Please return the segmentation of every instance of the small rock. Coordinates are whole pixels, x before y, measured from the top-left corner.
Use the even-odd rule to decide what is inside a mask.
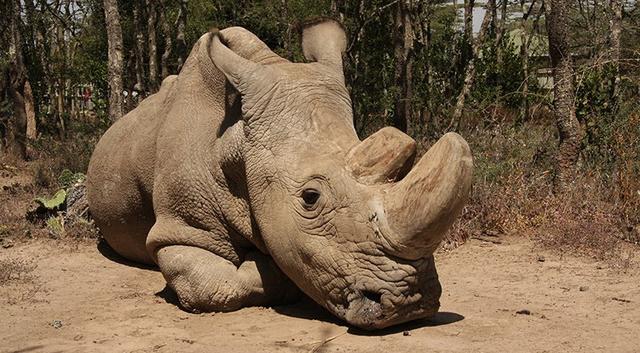
[[[579,289],[579,291],[583,292],[588,290],[590,288],[587,286],[580,286]]]
[[[412,334],[408,331],[403,331],[403,336],[409,336]]]
[[[2,246],[2,247],[6,249],[9,248],[13,247],[14,246],[13,242],[9,239],[4,239]]]
[[[59,329],[62,328],[63,324],[64,323],[60,320],[53,320],[51,324],[51,327],[52,325],[55,329]]]
[[[516,314],[525,315],[531,315],[531,311],[527,309],[522,309],[518,311],[517,310]]]
[[[540,262],[545,262],[546,260],[544,256],[540,255],[539,257],[538,255],[537,261]]]

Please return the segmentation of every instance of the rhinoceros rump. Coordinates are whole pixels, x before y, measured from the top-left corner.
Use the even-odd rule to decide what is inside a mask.
[[[87,188],[90,210],[109,245],[122,256],[135,261],[158,265],[170,287],[174,289],[183,307],[192,311],[232,311],[244,306],[284,303],[297,298],[300,290],[341,319],[364,329],[376,329],[432,315],[438,311],[441,291],[432,254],[466,201],[471,185],[472,159],[468,144],[457,134],[447,133],[414,165],[415,141],[394,128],[384,128],[363,141],[358,140],[352,121],[352,107],[342,72],[342,61],[346,40],[342,25],[328,19],[307,23],[302,33],[302,48],[308,63],[293,63],[276,55],[258,37],[238,26],[200,37],[179,75],[165,78],[159,92],[144,100],[137,108],[115,123],[99,141],[89,165]]]

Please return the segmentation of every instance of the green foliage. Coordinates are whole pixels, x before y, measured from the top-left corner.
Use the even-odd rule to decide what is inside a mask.
[[[586,134],[583,143],[583,154],[587,163],[594,165],[598,165],[610,174],[616,160],[613,147],[616,143],[615,135],[621,128],[625,128],[628,115],[620,112],[613,94],[613,89],[615,77],[615,69],[611,64],[586,70],[578,76],[576,94],[576,116],[584,127]]]
[[[523,73],[522,60],[513,42],[510,40],[509,33],[505,33],[503,39],[498,46],[492,37],[484,45],[480,59],[477,65],[477,83],[473,91],[472,96],[481,106],[491,104],[497,104],[510,109],[517,110],[523,103],[521,94],[519,94],[524,78]]]
[[[59,184],[62,188],[67,189],[79,182],[84,181],[86,177],[85,174],[78,172],[75,173],[70,171],[69,169],[64,169],[61,173],[58,179]]]
[[[64,189],[59,189],[51,198],[43,197],[38,197],[33,201],[36,201],[39,205],[47,210],[51,211],[60,209],[64,204],[66,200],[67,194]]]
[[[65,233],[64,221],[62,217],[58,215],[59,216],[55,216],[49,217],[46,221],[46,225],[49,232],[51,236],[52,237],[57,239],[63,237]]]
[[[497,131],[493,130],[474,132],[471,147],[474,153],[475,177],[478,183],[489,185],[502,185],[509,182],[509,177],[525,171],[531,175],[543,175],[553,169],[553,156],[555,152],[555,145],[547,143],[554,139],[553,132],[544,125],[531,124],[526,126],[520,126],[506,127]]]

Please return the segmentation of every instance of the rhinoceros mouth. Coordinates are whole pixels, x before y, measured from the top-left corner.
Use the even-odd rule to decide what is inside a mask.
[[[402,323],[431,316],[437,312],[439,305],[437,299],[435,304],[426,296],[416,293],[408,297],[403,296],[395,297],[390,293],[385,293],[381,294],[370,291],[362,291],[357,294],[355,298],[349,301],[345,309],[343,318],[350,324],[364,330],[375,330]]]
[[[418,319],[430,317],[438,312],[441,289],[435,269],[432,257],[410,262],[412,270],[407,276],[398,282],[392,283],[380,280],[374,281],[370,277],[364,278],[342,291],[341,295],[336,296],[327,306],[329,310],[352,325],[365,330],[374,330]]]

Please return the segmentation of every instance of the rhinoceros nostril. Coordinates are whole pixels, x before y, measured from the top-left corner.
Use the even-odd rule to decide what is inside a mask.
[[[362,295],[366,298],[376,303],[380,304],[381,300],[381,294],[376,292],[365,290],[363,292],[362,290]]]

